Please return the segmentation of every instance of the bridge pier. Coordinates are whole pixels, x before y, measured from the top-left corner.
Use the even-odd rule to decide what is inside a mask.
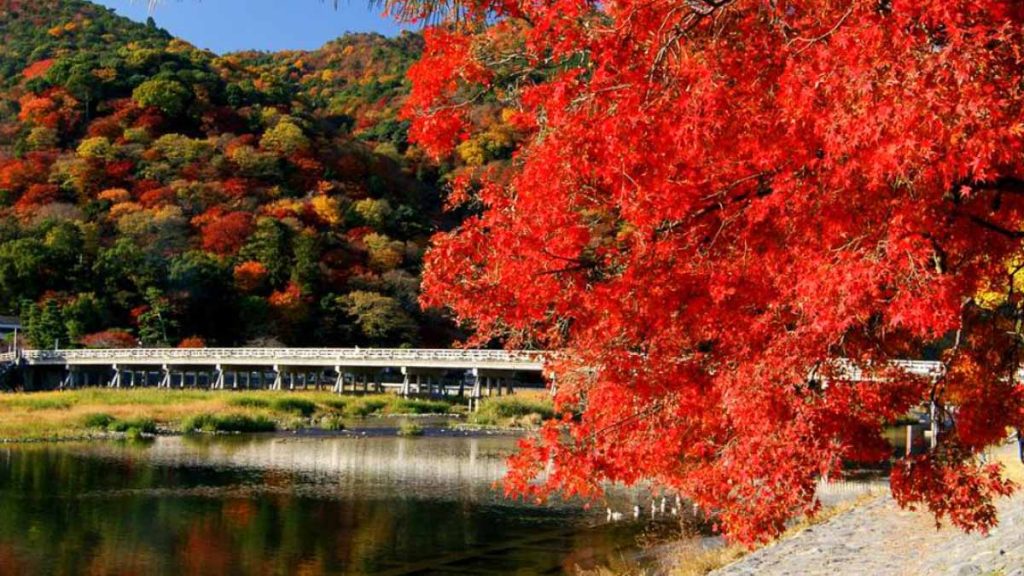
[[[59,389],[63,390],[66,389],[73,389],[76,383],[75,380],[75,376],[78,368],[67,364],[66,369],[66,374],[59,385]]]
[[[108,384],[109,388],[121,388],[121,373],[119,369],[117,364],[112,365],[113,375],[110,380]]]

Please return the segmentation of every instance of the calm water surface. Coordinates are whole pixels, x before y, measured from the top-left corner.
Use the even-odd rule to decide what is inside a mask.
[[[583,510],[578,504],[557,504],[541,507],[503,500],[491,486],[504,472],[504,459],[514,448],[514,437],[336,437],[265,436],[261,437],[163,437],[144,443],[113,442],[0,447],[0,574],[24,575],[333,574],[560,574],[606,562],[609,557],[632,553],[639,526],[632,523],[606,524],[603,512]]]

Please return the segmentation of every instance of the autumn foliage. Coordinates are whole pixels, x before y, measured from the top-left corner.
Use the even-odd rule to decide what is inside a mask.
[[[425,55],[410,73],[414,86],[406,106],[414,141],[435,155],[448,156],[484,131],[470,104],[492,98],[507,105],[518,133],[514,161],[505,169],[482,168],[453,189],[454,203],[479,209],[455,231],[439,234],[427,259],[425,304],[448,306],[477,329],[476,343],[502,337],[510,344],[558,351],[549,375],[562,417],[521,447],[506,482],[508,492],[542,498],[554,491],[594,496],[604,480],[651,483],[689,496],[732,537],[746,543],[779,533],[788,518],[814,510],[816,481],[841,476],[844,463],[885,461],[892,451],[881,435],[884,424],[934,400],[941,423],[938,447],[894,465],[892,491],[901,505],[922,505],[963,528],[986,530],[996,522],[992,499],[1012,489],[975,455],[1024,421],[1022,392],[1015,380],[1022,352],[1021,241],[1024,237],[1024,6],[1007,0],[764,1],[760,0],[481,2],[447,4],[449,19],[428,32]],[[934,382],[889,369],[887,360],[940,356],[948,370]],[[847,379],[840,357],[865,368],[864,378]],[[414,3],[396,2],[397,12],[418,15]]]
[[[170,347],[200,339],[211,346],[234,346],[271,341],[293,346],[398,345],[447,346],[455,327],[417,307],[420,258],[440,209],[438,181],[459,164],[440,166],[406,141],[407,124],[397,114],[408,91],[404,73],[423,48],[421,35],[351,34],[312,51],[214,54],[175,38],[157,26],[133,22],[100,5],[79,0],[0,1],[0,314],[20,314],[30,346],[92,346],[101,343]],[[349,300],[364,297],[378,304],[350,312]]]

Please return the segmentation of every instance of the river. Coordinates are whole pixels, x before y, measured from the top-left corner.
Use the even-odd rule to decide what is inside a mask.
[[[396,574],[561,574],[606,563],[610,557],[633,554],[642,522],[607,522],[604,506],[586,509],[579,503],[554,503],[541,506],[506,500],[493,488],[504,472],[504,460],[515,447],[515,437],[438,434],[411,439],[372,433],[368,434],[168,437],[138,442],[105,442],[9,445],[0,447],[0,573],[23,575],[101,574],[105,575]],[[620,507],[631,510],[629,496],[622,497]]]

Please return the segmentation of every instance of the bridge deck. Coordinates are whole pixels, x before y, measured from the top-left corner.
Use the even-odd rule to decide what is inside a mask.
[[[128,348],[124,349],[34,350],[22,350],[18,353],[28,366],[88,366],[92,365],[157,366],[163,365],[184,366],[210,366],[214,365],[254,367],[267,366],[311,367],[330,366],[383,368],[394,367],[445,369],[482,369],[539,372],[543,368],[544,353],[532,351],[519,351],[463,349],[295,348],[208,348],[186,349]],[[15,353],[0,354],[0,361],[11,361],[16,358]]]

